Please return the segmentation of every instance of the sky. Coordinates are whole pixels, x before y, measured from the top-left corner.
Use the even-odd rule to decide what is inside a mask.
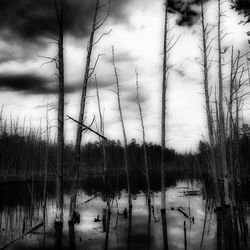
[[[96,39],[104,32],[112,31],[107,35],[95,46],[92,61],[92,65],[99,54],[103,54],[99,61],[95,72],[98,82],[101,102],[105,123],[105,134],[108,139],[118,139],[123,141],[115,90],[115,78],[112,63],[111,47],[114,46],[116,62],[121,90],[121,99],[127,135],[130,141],[133,137],[140,143],[142,136],[138,108],[135,96],[135,68],[139,74],[141,102],[144,116],[147,141],[160,143],[160,128],[163,36],[164,0],[113,0],[109,18],[96,35]],[[4,106],[4,118],[15,120],[19,119],[20,126],[45,126],[46,106],[50,105],[49,117],[52,134],[56,134],[56,119],[57,93],[58,83],[55,66],[48,58],[56,56],[57,50],[55,42],[57,35],[57,26],[54,1],[48,0],[2,0],[0,14],[0,104]],[[174,36],[173,41],[179,37],[178,41],[173,48],[168,62],[169,70],[167,95],[166,140],[167,146],[182,152],[197,149],[198,142],[207,136],[202,79],[202,69],[199,63],[201,56],[200,48],[201,42],[201,33],[199,0],[171,0],[169,4],[170,19],[169,24],[171,29],[170,36]],[[65,115],[69,115],[77,119],[78,115],[86,54],[86,50],[89,37],[95,1],[91,0],[66,0],[65,15],[65,42],[64,46],[65,60]],[[223,31],[228,34],[223,43],[229,44],[244,52],[248,50],[248,37],[246,33],[250,30],[249,23],[243,24],[249,15],[241,0],[237,6],[242,15],[230,8],[230,3],[226,1],[223,5],[223,10],[226,14],[223,18]],[[86,125],[95,117],[98,124],[98,109],[94,79],[91,79],[87,92]],[[216,0],[205,1],[206,19],[212,25],[216,24]],[[76,126],[71,120],[65,120],[65,138],[67,143],[74,143],[76,135]],[[83,138],[83,143],[99,139],[94,134],[86,133]],[[211,82],[216,82],[216,65],[210,76]],[[216,57],[216,41],[214,41],[212,56]]]

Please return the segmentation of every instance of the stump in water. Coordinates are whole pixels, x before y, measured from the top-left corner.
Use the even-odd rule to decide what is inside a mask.
[[[63,222],[61,221],[56,221],[54,222],[55,234],[55,249],[59,249],[58,250],[62,248],[62,234]]]
[[[105,245],[105,250],[109,250],[108,249],[109,236],[110,226],[111,211],[110,207],[109,206],[108,212],[106,229]]]
[[[187,250],[187,241],[186,228],[186,223],[184,220],[184,226],[183,224],[184,230],[184,249]]]
[[[147,248],[148,250],[150,249],[151,235],[151,200],[149,197],[148,202],[148,220],[147,235],[148,239]]]
[[[103,211],[102,222],[103,228],[103,232],[106,232],[106,228],[107,227],[106,223],[107,225],[106,220],[106,210],[104,207]]]
[[[130,205],[129,208],[129,218],[128,233],[127,246],[127,250],[130,250],[131,237],[132,223],[132,205]],[[124,211],[126,209],[125,207]]]
[[[161,209],[162,224],[163,232],[164,249],[164,250],[168,250],[168,241],[167,232],[167,228],[166,213],[166,209]]]
[[[217,215],[217,250],[221,250],[222,248],[222,241],[221,243],[222,235],[222,209],[221,207],[217,207],[215,211]]]
[[[25,220],[23,220],[22,235],[23,234],[25,233]]]
[[[69,231],[69,243],[70,249],[75,250],[75,235],[74,226],[74,222],[70,220],[68,221]]]
[[[128,213],[126,208],[124,208],[123,215],[125,219],[127,219],[127,215]]]
[[[80,224],[80,214],[78,212],[74,211],[73,213],[72,220],[73,225],[76,224]],[[70,222],[69,223],[70,225]]]
[[[101,222],[100,217],[98,214],[96,218],[94,218],[94,222]]]

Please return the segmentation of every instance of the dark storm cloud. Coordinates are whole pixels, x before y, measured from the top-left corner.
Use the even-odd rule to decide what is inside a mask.
[[[2,38],[4,37],[10,41],[16,39],[23,39],[31,42],[35,40],[38,42],[41,36],[55,36],[57,33],[57,24],[55,6],[55,0],[1,0],[0,17],[0,33]],[[93,13],[96,2],[95,0],[65,0],[65,32],[75,37],[80,37],[88,35],[93,17]],[[181,26],[192,26],[199,18],[200,13],[199,6],[201,1],[206,2],[210,0],[169,0],[169,10],[179,14],[179,18],[176,23]],[[134,0],[112,0],[110,18],[116,19],[116,22],[128,22],[129,13],[126,13],[126,9],[125,6]],[[235,7],[238,11],[249,17],[249,0],[236,0]],[[101,2],[105,2],[105,0],[101,0]]]
[[[1,74],[0,77],[0,87],[1,91],[13,91],[20,92],[24,94],[57,94],[58,90],[57,84],[50,79],[42,76],[29,73],[27,74],[16,74],[12,75],[6,74]],[[73,93],[80,90],[80,86],[75,84],[73,84],[65,86],[65,93]]]
[[[41,76],[29,74],[13,75],[7,75],[1,74],[0,77],[0,88],[6,90],[11,90],[21,92],[37,94],[43,93],[41,94],[48,93],[48,88],[49,80]]]
[[[0,19],[0,29],[2,34],[6,39],[16,37],[27,40],[36,40],[43,36],[52,36],[57,34],[57,24],[55,6],[55,0],[1,0]],[[65,0],[65,31],[75,37],[79,37],[84,36],[88,33],[92,19],[94,7],[96,2],[95,0]],[[122,20],[126,17],[123,11],[123,5],[129,2],[129,0],[125,1],[121,0],[113,0],[111,11],[111,17]]]
[[[232,1],[232,8],[236,10],[239,14],[243,15],[246,19],[246,22],[250,22],[250,1],[248,0],[233,0],[235,1],[230,0]]]
[[[200,8],[199,8],[201,1],[206,2],[210,0],[171,0],[169,2],[169,11],[172,12],[177,12],[179,15],[179,17],[177,21],[177,25],[182,26],[191,26],[197,22],[200,16]]]
[[[38,42],[42,36],[55,36],[57,33],[57,24],[55,6],[55,0],[1,0],[0,17],[0,31],[1,37],[9,40],[9,41],[17,39],[33,42]],[[93,13],[96,2],[95,0],[65,0],[65,32],[75,37],[80,37],[88,35],[93,17]],[[199,12],[195,9],[199,4],[201,0],[169,0],[169,8],[180,14],[180,17],[178,21],[178,25],[193,25],[199,16]],[[110,18],[114,19],[118,22],[128,22],[128,17],[129,13],[126,13],[126,9],[125,6],[133,0],[113,0],[111,6]]]

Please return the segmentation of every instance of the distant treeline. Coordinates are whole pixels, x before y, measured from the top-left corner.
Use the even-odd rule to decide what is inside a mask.
[[[2,178],[15,177],[28,178],[32,176],[41,178],[44,174],[44,169],[46,150],[46,141],[40,138],[37,133],[29,133],[25,135],[21,135],[18,133],[12,133],[2,132],[0,135],[0,175]],[[209,162],[210,149],[208,143],[200,141],[196,154],[188,153],[179,153],[172,149],[165,149],[165,155],[166,169],[173,170],[193,169],[199,174],[199,170],[206,171],[210,171]],[[81,162],[80,177],[83,178],[87,175],[91,175],[102,174],[103,162],[102,146],[100,142],[89,142],[82,146],[81,153]],[[111,175],[117,170],[124,171],[124,157],[122,143],[118,140],[109,140],[105,142],[107,167]],[[129,162],[129,166],[131,170],[131,175],[135,175],[139,176],[145,173],[142,144],[139,144],[134,138],[128,143]],[[250,142],[248,136],[242,136],[239,143],[240,161],[238,164],[238,175],[250,176],[250,147]],[[147,143],[146,146],[148,159],[149,171],[160,170],[160,160],[161,148],[159,144]],[[74,145],[69,144],[65,146],[64,156],[65,158],[65,177],[72,177],[74,172]],[[56,157],[56,143],[49,143],[48,150],[48,175],[52,177],[55,175]]]
[[[4,131],[0,136],[0,175],[3,177],[22,177],[24,178],[33,176],[36,177],[42,177],[44,174],[44,169],[46,150],[46,141],[41,139],[36,133],[31,133],[24,135],[16,133],[11,134]],[[82,146],[81,153],[81,163],[80,176],[83,177],[87,174],[101,174],[103,167],[102,146],[100,142],[89,142]],[[120,141],[109,140],[105,142],[107,167],[111,174],[112,170],[124,170],[124,159],[123,148]],[[143,147],[134,138],[128,143],[129,162],[129,166],[131,170],[131,175],[144,173]],[[165,156],[166,166],[170,169],[182,169],[190,168],[194,162],[194,155],[190,154],[181,154],[172,149],[165,149]],[[160,162],[161,146],[152,143],[148,143],[146,146],[148,155],[148,162],[150,170],[156,170],[160,168]],[[69,177],[73,176],[74,170],[74,146],[69,144],[65,146],[64,156],[65,160],[65,176]],[[48,175],[53,177],[55,175],[56,157],[56,143],[49,143],[48,150]]]
[[[231,154],[228,153],[228,155],[231,155],[230,158],[226,158],[229,166],[231,160],[237,167],[237,177],[238,179],[245,178],[249,180],[250,174],[250,139],[248,135],[244,134],[239,137],[239,142],[235,145]],[[197,155],[198,161],[202,169],[208,169],[210,172],[210,160],[211,150],[208,143],[206,142],[200,141],[199,143]],[[230,148],[230,142],[228,139],[226,143],[227,147],[227,152],[229,152]],[[216,156],[216,160],[219,165],[220,163],[220,158],[218,154]],[[222,179],[222,171],[220,174]]]

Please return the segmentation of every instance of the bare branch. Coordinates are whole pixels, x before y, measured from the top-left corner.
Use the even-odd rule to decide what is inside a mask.
[[[84,131],[86,129],[92,132],[102,138],[106,140],[109,140],[107,138],[95,131],[88,126],[87,126],[71,117],[67,115],[68,118],[73,121],[80,125],[84,128]],[[92,125],[94,121],[93,119],[92,123]]]

